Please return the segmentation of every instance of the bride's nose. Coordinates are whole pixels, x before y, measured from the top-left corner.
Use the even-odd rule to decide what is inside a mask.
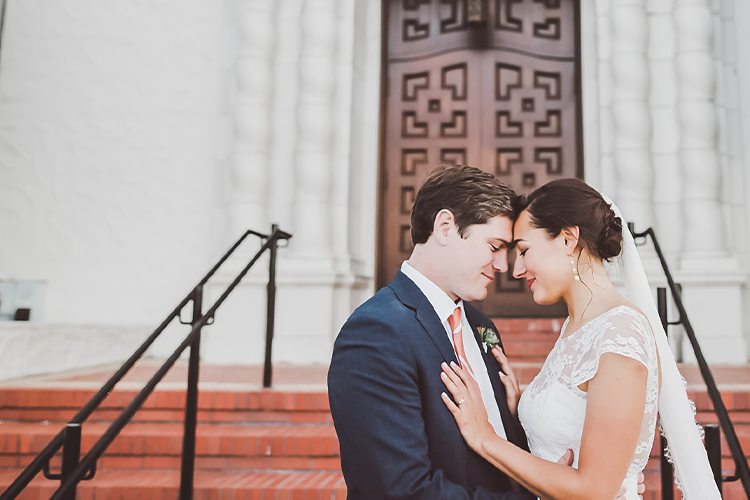
[[[523,262],[523,258],[521,255],[517,255],[515,261],[513,269],[513,277],[517,279],[521,278],[526,272],[525,266]]]

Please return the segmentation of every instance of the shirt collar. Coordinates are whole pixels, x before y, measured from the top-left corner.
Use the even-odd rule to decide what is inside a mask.
[[[432,306],[441,322],[445,322],[452,314],[456,307],[462,307],[462,299],[456,303],[438,286],[409,264],[408,261],[404,261],[401,267],[401,271],[414,282],[426,297]],[[464,315],[462,310],[462,317]]]

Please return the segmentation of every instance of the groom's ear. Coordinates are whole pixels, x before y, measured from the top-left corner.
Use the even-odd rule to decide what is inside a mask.
[[[432,235],[441,246],[445,246],[448,241],[448,237],[452,229],[455,229],[455,219],[453,213],[449,210],[443,209],[436,215],[434,223]]]

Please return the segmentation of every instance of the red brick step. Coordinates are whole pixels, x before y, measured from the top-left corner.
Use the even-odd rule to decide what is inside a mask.
[[[202,367],[196,467],[196,498],[280,498],[344,498],[345,487],[339,471],[339,451],[324,389],[325,367],[306,367],[298,388],[290,385],[271,391],[233,381],[251,378],[232,367],[208,367],[205,373]],[[175,390],[174,382],[185,376],[183,369],[163,388],[157,389],[135,421],[126,427],[100,462],[97,478],[81,486],[81,498],[176,498],[182,437],[184,390]],[[20,472],[19,467],[30,459],[94,393],[92,386],[102,382],[90,375],[77,379],[87,387],[76,387],[74,377],[35,386],[27,381],[13,388],[9,383],[0,390],[0,492]],[[750,367],[712,367],[745,452],[750,452]],[[132,384],[114,392],[83,428],[84,451],[137,392]],[[554,341],[559,333],[550,319],[522,327],[522,320],[506,320],[497,324],[511,354],[513,337]],[[690,394],[698,407],[698,420],[705,423],[716,421],[696,367],[680,367],[690,386]],[[647,499],[659,499],[658,449],[655,445],[647,470]],[[523,385],[528,383],[541,367],[541,359],[515,359],[510,357]],[[57,484],[39,477],[24,498],[47,498]],[[744,498],[739,482],[725,486],[726,499]],[[727,473],[734,469],[725,442],[723,446],[724,468]],[[106,381],[107,372],[95,376]],[[221,386],[221,377],[230,381]]]
[[[559,335],[564,319],[520,319],[494,318],[493,321],[497,328],[507,355],[514,362],[543,362],[553,347]]]
[[[197,428],[196,451],[196,469],[213,470],[285,469],[290,470],[339,470],[340,466],[338,439],[331,425],[215,425],[199,424]],[[109,469],[179,469],[182,446],[183,424],[150,424],[134,423],[127,426],[110,446],[99,462],[99,467]],[[60,430],[60,424],[0,423],[0,467],[22,467],[27,465]],[[84,454],[106,430],[107,424],[93,423],[83,425],[82,450]],[[59,463],[59,458],[51,463],[54,469]]]
[[[199,393],[198,422],[219,422],[331,423],[327,392],[255,390],[246,392],[236,391],[203,391]],[[65,422],[71,419],[76,413],[97,391],[87,389],[37,388],[3,388],[0,410],[0,421],[36,422],[40,421]],[[169,422],[182,421],[184,417],[185,391],[157,390],[146,401],[133,420],[137,422]],[[89,418],[88,422],[108,422],[114,420],[139,392],[134,390],[115,390],[104,401],[98,410]]]
[[[236,472],[196,471],[194,486],[194,500],[282,500],[287,499],[324,500],[346,500],[346,489],[342,474],[334,471],[248,471]],[[141,470],[114,471],[101,470],[92,481],[79,483],[77,499],[82,500],[130,500],[137,499],[160,500],[172,500],[178,497],[180,475],[179,471]],[[35,500],[49,497],[59,486],[59,481],[49,481],[40,476],[33,480],[18,500]],[[0,470],[0,490],[4,490],[21,471],[16,469]]]

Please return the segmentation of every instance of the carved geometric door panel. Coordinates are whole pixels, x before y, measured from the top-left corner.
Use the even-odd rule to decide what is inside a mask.
[[[383,181],[381,187],[378,286],[387,284],[412,251],[409,215],[415,194],[428,172],[441,163],[469,164],[496,175],[519,192],[528,192],[554,178],[582,177],[580,106],[576,6],[574,0],[389,0],[388,5],[388,57],[383,69],[386,73]],[[498,275],[485,300],[475,305],[494,316],[561,316],[565,307],[536,307],[524,282],[508,274]]]

